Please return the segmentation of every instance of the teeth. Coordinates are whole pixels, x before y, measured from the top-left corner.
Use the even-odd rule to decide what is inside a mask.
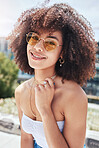
[[[32,55],[37,58],[41,59],[42,58],[46,58],[44,57],[40,57],[35,55],[31,52]]]
[[[35,57],[40,58],[42,57],[39,57],[33,54]]]

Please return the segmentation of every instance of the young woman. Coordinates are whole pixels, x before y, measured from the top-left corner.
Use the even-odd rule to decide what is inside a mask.
[[[85,93],[81,87],[86,83],[87,79],[89,79],[95,75],[95,50],[96,44],[94,40],[92,30],[87,20],[76,12],[75,10],[66,4],[54,4],[54,6],[35,9],[31,9],[24,12],[18,20],[13,31],[9,36],[10,43],[9,47],[12,48],[15,58],[15,60],[21,70],[30,74],[34,74],[34,77],[26,81],[17,87],[15,91],[15,95],[16,103],[18,110],[21,129],[21,148],[82,148],[84,147],[86,131],[87,104],[87,98]]]

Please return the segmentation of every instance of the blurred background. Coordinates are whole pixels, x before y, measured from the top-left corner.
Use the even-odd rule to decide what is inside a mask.
[[[30,8],[35,7],[41,6],[46,3],[48,5],[50,5],[59,1],[55,0],[6,0],[0,0],[0,111],[0,115],[5,114],[10,114],[16,116],[18,116],[18,114],[15,102],[14,95],[14,91],[17,86],[24,81],[32,77],[33,76],[29,75],[18,69],[17,65],[14,62],[14,58],[13,54],[10,49],[8,51],[8,42],[6,38],[10,33],[13,29],[16,22],[18,18],[21,14],[24,11]],[[90,22],[92,26],[94,33],[95,40],[97,41],[98,46],[96,52],[96,65],[95,63],[96,69],[96,74],[94,78],[95,79],[92,79],[88,80],[86,88],[84,85],[83,87],[88,97],[88,106],[87,125],[87,129],[90,130],[95,131],[99,131],[99,12],[98,14],[99,8],[99,1],[95,0],[82,0],[84,1],[78,0],[60,0],[59,2],[61,2],[66,3],[70,5],[74,8]],[[0,129],[1,130],[2,126]]]

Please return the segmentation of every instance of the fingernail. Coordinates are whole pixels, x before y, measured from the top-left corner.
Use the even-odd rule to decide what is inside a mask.
[[[45,82],[44,80],[44,85],[47,84],[46,80]]]
[[[55,81],[53,84],[55,85]]]

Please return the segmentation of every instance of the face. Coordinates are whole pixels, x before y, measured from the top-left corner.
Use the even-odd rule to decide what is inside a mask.
[[[62,48],[62,35],[60,31],[58,31],[51,33],[43,31],[43,33],[40,33],[42,34],[36,32],[36,33],[33,32],[28,34],[27,37],[27,42],[28,42],[27,46],[27,50],[28,62],[30,66],[31,67],[35,69],[45,69],[50,67],[55,68],[55,65],[60,56],[60,55]]]

